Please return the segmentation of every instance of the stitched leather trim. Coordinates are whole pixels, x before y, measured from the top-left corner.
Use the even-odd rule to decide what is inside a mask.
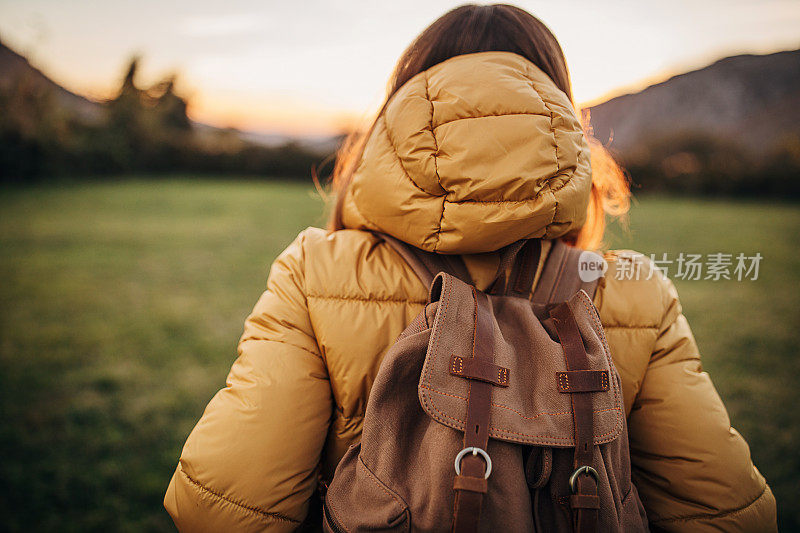
[[[502,408],[518,415],[525,420],[534,420],[542,416],[552,416],[571,415],[573,411],[555,412],[557,413],[545,412],[541,412],[531,416],[526,416],[521,412],[508,406],[502,404],[498,404],[493,402],[492,407]],[[467,398],[462,396],[451,394],[424,386],[420,385],[419,388],[441,395],[450,397],[466,401]],[[610,408],[604,408],[593,410],[594,413],[600,413],[612,411],[618,411],[621,409],[617,407],[612,407]],[[464,422],[459,420],[459,422]]]
[[[605,370],[571,370],[573,371],[559,372],[556,373],[557,388],[561,393],[571,393],[592,392],[607,391],[609,388],[609,372]]]
[[[498,386],[507,387],[509,383],[509,369],[473,357],[469,358],[454,355],[451,359],[450,368],[451,374],[468,379],[479,380]]]

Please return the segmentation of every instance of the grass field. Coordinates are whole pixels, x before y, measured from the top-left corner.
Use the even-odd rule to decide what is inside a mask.
[[[0,531],[166,531],[173,527],[160,502],[185,438],[213,393],[223,385],[244,319],[264,287],[270,261],[306,226],[322,224],[322,202],[307,186],[229,180],[199,181],[168,180],[81,184],[0,191],[0,484]],[[613,245],[652,253],[760,252],[764,257],[758,282],[677,282],[684,306],[703,353],[704,361],[730,411],[733,423],[750,442],[755,460],[777,493],[783,531],[800,530],[800,460],[799,359],[800,333],[800,255],[796,251],[800,222],[799,205],[645,198],[633,208],[629,233],[613,227]]]

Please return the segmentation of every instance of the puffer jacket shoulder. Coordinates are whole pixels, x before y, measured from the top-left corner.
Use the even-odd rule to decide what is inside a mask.
[[[368,395],[384,353],[425,304],[426,289],[396,252],[370,233],[351,229],[328,233],[310,227],[274,262],[266,290],[247,320],[236,360],[224,388],[211,402],[187,441],[165,499],[165,505],[181,531],[287,531],[297,529],[305,519],[318,478],[329,479],[346,449],[359,441]],[[600,286],[595,299],[621,379],[628,418],[634,478],[654,529],[667,531],[706,530],[764,531],[775,528],[775,504],[767,484],[752,464],[746,442],[731,428],[725,409],[700,364],[698,352],[671,282],[658,275],[646,276],[652,264],[638,253],[609,254],[609,271]],[[497,268],[490,256],[465,257],[471,272]],[[639,268],[642,275],[628,279],[628,270]]]
[[[777,531],[777,520],[775,499],[766,481],[753,464],[747,443],[731,425],[727,412],[708,375],[703,371],[698,347],[682,309],[675,286],[644,256],[630,250],[607,253],[609,268],[595,296],[595,301],[622,384],[628,424],[633,480],[643,501],[652,530],[660,531]]]
[[[226,380],[226,386],[214,396],[184,445],[178,465],[166,493],[164,504],[180,531],[293,531],[300,525],[308,510],[310,496],[316,486],[319,459],[332,413],[331,390],[325,362],[315,336],[307,302],[308,232],[303,232],[272,264],[265,291],[246,320],[236,359]]]

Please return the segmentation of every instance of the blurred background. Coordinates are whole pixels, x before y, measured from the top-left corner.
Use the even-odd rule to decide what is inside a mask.
[[[184,441],[211,396],[224,385],[244,319],[264,287],[270,263],[303,227],[325,225],[326,189],[313,187],[312,171],[324,181],[344,134],[365,126],[382,101],[385,84],[399,54],[426,25],[460,3],[441,0],[382,2],[355,0],[291,2],[234,0],[226,2],[0,0],[0,486],[0,531],[168,531],[174,528],[160,503]],[[727,253],[763,256],[757,281],[675,281],[708,370],[729,410],[732,424],[747,438],[755,461],[777,494],[782,531],[800,531],[800,414],[796,379],[800,372],[800,261],[796,250],[800,234],[800,4],[796,0],[550,1],[517,2],[549,25],[566,51],[576,99],[587,125],[628,170],[636,198],[627,224],[611,226],[607,246],[633,248],[646,254]]]

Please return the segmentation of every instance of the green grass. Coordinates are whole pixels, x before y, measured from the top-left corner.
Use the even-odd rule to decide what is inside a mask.
[[[781,531],[800,531],[800,452],[800,413],[797,380],[800,375],[800,256],[797,246],[800,235],[800,206],[793,204],[649,198],[645,197],[632,208],[628,234],[617,227],[611,227],[611,243],[616,247],[630,247],[659,258],[665,251],[671,259],[681,252],[706,254],[719,252],[752,255],[759,251],[763,257],[757,281],[675,281],[683,307],[699,346],[705,370],[709,372],[728,409],[732,425],[747,438],[754,460],[776,494]]]
[[[66,530],[164,531],[173,527],[160,502],[185,438],[215,391],[224,385],[244,319],[264,287],[270,262],[305,226],[322,224],[322,203],[308,186],[228,180],[196,181],[171,180],[81,184],[0,191],[0,482],[0,531]],[[692,324],[708,369],[731,412],[732,422],[751,442],[754,459],[778,493],[783,530],[800,529],[800,509],[793,503],[800,491],[800,418],[795,377],[800,375],[798,294],[800,262],[793,243],[800,232],[799,206],[646,198],[633,208],[630,235],[614,227],[612,243],[646,252],[761,252],[764,257],[759,282],[677,282],[686,313]]]
[[[264,288],[270,263],[301,229],[321,222],[321,203],[305,185],[223,181],[146,181],[4,191],[0,197],[0,377],[0,449],[3,496],[0,500],[0,519],[10,530],[115,530],[126,531],[171,530],[171,523],[160,502],[186,436],[213,394],[222,386],[235,354],[244,319]]]

